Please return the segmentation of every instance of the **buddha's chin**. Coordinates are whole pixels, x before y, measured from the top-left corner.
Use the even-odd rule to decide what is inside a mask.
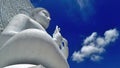
[[[44,22],[41,24],[46,30],[48,28],[49,24],[49,22]]]

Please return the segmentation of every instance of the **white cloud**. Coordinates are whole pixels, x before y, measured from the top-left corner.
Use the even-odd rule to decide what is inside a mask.
[[[77,0],[77,2],[79,6],[81,11],[81,15],[82,15],[84,20],[88,19],[90,17],[94,14],[95,14],[95,10],[94,5],[95,1],[93,0]]]
[[[77,0],[78,3],[81,9],[88,8],[89,7],[93,7],[92,4],[94,1],[92,0]]]
[[[108,31],[107,31],[104,33],[105,39],[107,43],[114,42],[118,36],[119,34],[117,30],[115,29],[112,30],[112,29]]]
[[[90,35],[92,36],[87,37],[84,41],[84,44],[88,44],[92,42],[96,39],[97,34],[98,33],[94,32]]]
[[[78,52],[74,52],[73,55],[73,56],[72,60],[75,61],[79,62],[80,61],[84,61],[84,57],[83,59],[84,55],[85,54],[80,54],[79,51]]]
[[[76,50],[73,54],[72,59],[74,61],[81,62],[85,60],[85,59],[89,59],[93,61],[98,61],[104,58],[101,57],[101,54],[105,52],[105,48],[109,43],[113,42],[118,38],[119,34],[119,32],[115,29],[111,29],[109,30],[104,33],[104,37],[97,36],[97,33],[95,32],[93,32],[90,36],[85,39],[83,43],[83,47],[80,49],[82,50],[80,50],[76,52]]]
[[[98,61],[104,58],[102,58],[102,57],[97,55],[93,55],[93,57],[92,55],[90,59],[93,61]]]

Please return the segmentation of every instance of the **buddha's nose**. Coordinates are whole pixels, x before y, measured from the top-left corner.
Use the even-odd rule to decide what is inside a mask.
[[[46,18],[50,21],[52,19],[49,17]]]

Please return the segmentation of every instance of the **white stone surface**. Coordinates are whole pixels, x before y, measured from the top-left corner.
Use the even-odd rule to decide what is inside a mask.
[[[25,63],[26,64],[32,63],[38,65],[40,64],[41,65],[45,66],[47,68],[69,68],[69,66],[67,62],[68,52],[67,40],[61,36],[60,32],[58,31],[55,35],[57,36],[53,38],[47,33],[45,29],[48,27],[50,19],[50,15],[49,14],[45,9],[41,8],[36,8],[34,12],[33,11],[34,16],[33,14],[32,18],[24,14],[19,14],[13,17],[9,24],[8,25],[2,33],[0,37],[0,45],[1,43],[0,50],[0,68],[8,66],[8,65],[21,64]],[[58,39],[62,38],[62,40],[58,42],[60,43],[64,46],[60,49],[58,43],[56,42]],[[56,41],[55,41],[54,39],[56,39]],[[62,43],[63,41],[64,45]]]
[[[3,68],[33,68],[34,67],[35,68],[36,66],[37,65],[27,64],[20,64],[16,65],[13,65],[5,67]],[[39,68],[40,68],[40,67],[39,66]]]
[[[46,68],[44,66],[40,65],[27,64],[15,64],[17,65],[13,65],[5,67],[3,68]]]

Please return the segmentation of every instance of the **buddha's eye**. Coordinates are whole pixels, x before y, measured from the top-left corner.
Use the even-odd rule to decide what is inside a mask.
[[[41,12],[47,17],[49,17],[48,13],[44,11]]]

